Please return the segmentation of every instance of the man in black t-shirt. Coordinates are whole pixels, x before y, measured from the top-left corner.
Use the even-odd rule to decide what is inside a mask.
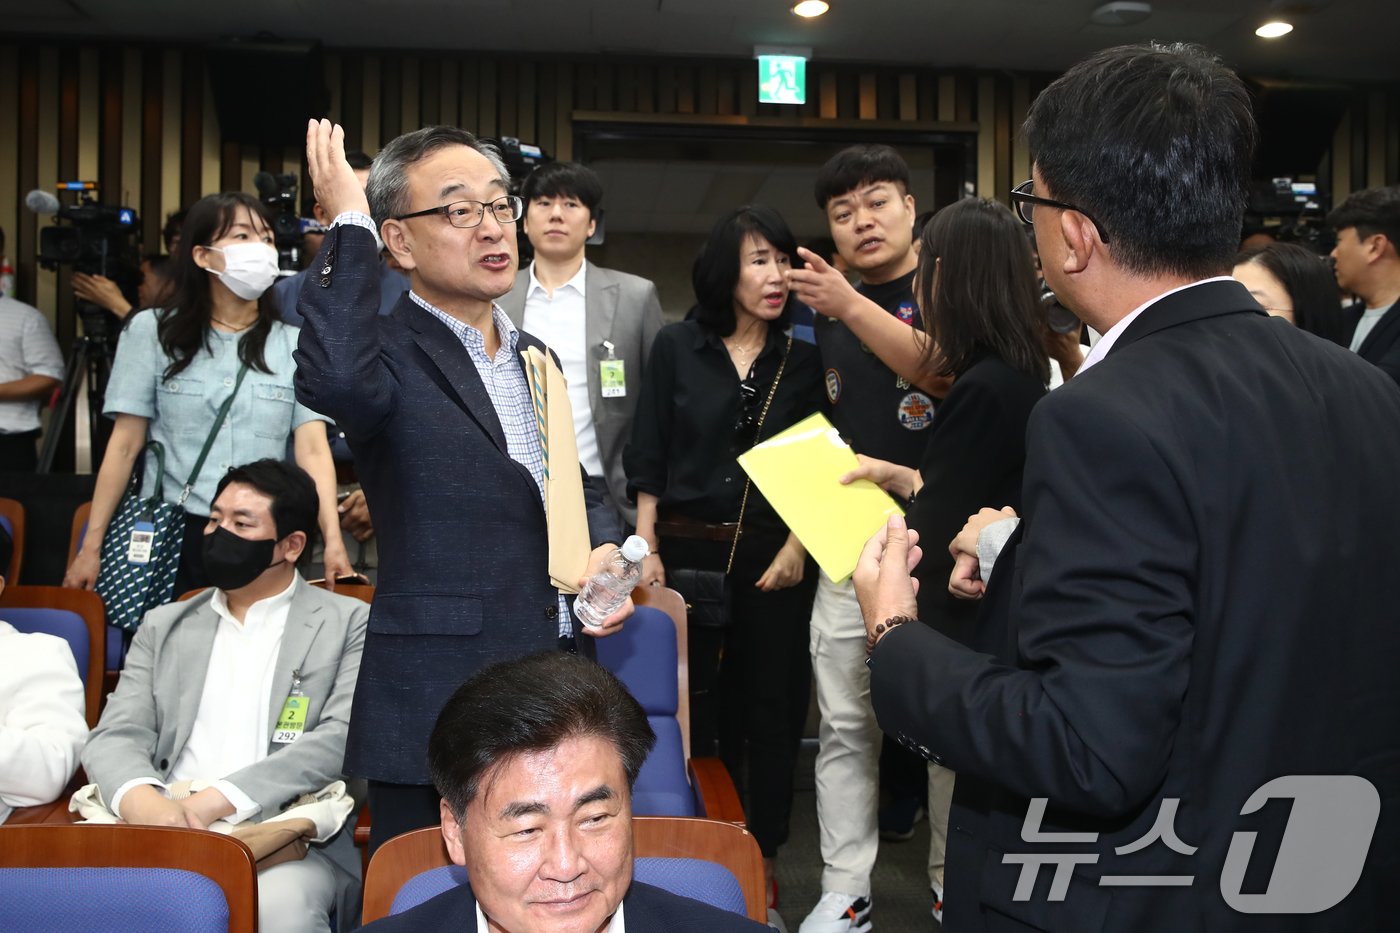
[[[795,296],[815,311],[814,326],[833,423],[857,452],[913,467],[921,461],[936,399],[946,393],[948,381],[935,375],[926,363],[925,338],[912,291],[917,259],[911,236],[916,213],[906,162],[888,145],[857,145],[840,152],[821,168],[815,185],[816,203],[825,213],[840,256],[861,281],[853,288],[842,274],[809,250],[799,250],[808,267],[788,273]],[[870,929],[870,878],[877,851],[878,767],[881,737],[870,703],[863,619],[849,580],[838,584],[821,574],[813,609],[811,649],[821,721],[815,783],[823,860],[822,898],[803,922],[799,933],[862,933]],[[936,867],[941,878],[941,843]]]

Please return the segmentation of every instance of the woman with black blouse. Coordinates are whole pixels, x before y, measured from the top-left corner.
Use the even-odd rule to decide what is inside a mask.
[[[938,355],[938,374],[955,377],[954,385],[938,407],[918,471],[860,455],[860,467],[844,479],[869,478],[901,500],[912,498],[907,523],[920,534],[925,556],[914,573],[919,580],[919,619],[962,643],[973,645],[978,604],[953,598],[947,589],[954,562],[947,548],[969,517],[984,506],[1020,508],[1026,429],[1032,407],[1046,392],[1050,368],[1041,338],[1042,320],[1033,257],[1020,223],[1005,205],[985,199],[964,199],[940,210],[923,230],[914,289],[928,337],[927,350]]]
[[[724,629],[689,628],[692,743],[698,754],[709,754],[718,736],[719,751],[747,803],[748,824],[763,852],[773,901],[772,866],[778,847],[787,839],[797,753],[809,695],[808,620],[816,574],[808,570],[806,552],[736,462],[741,453],[822,408],[824,396],[817,348],[787,336],[793,304],[784,274],[797,263],[795,239],[777,211],[752,205],[735,211],[717,222],[694,265],[693,283],[698,305],[694,319],[662,328],[655,340],[624,463],[638,507],[637,532],[653,545],[642,582],[665,583],[665,567],[724,571],[728,563],[742,506],[742,529],[729,571],[733,622]]]

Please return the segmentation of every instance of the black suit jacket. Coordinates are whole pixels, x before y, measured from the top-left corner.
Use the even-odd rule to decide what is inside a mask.
[[[332,418],[346,434],[375,525],[381,564],[352,711],[346,754],[346,773],[392,783],[427,784],[426,738],[445,700],[474,671],[497,660],[558,648],[557,591],[549,584],[545,516],[537,484],[527,468],[510,458],[499,418],[469,355],[448,327],[405,295],[390,316],[379,317],[379,269],[376,246],[369,230],[341,225],[328,234],[299,299],[304,322],[297,352],[296,394],[305,405]],[[619,539],[619,530],[599,495],[585,484],[593,544]],[[541,344],[522,333],[519,348]]]
[[[952,598],[946,586],[954,564],[947,546],[979,508],[1011,506],[1020,512],[1027,421],[1034,406],[1046,393],[1046,387],[1035,377],[1014,369],[996,355],[985,355],[960,375],[938,408],[919,470],[923,485],[908,515],[908,525],[919,532],[925,554],[915,572],[921,583],[918,598],[919,620],[965,645],[969,643],[976,629],[977,603]]]
[[[1030,416],[1022,525],[993,573],[974,651],[921,626],[902,625],[881,641],[872,661],[872,698],[883,729],[958,772],[948,843],[946,927],[951,931],[1379,930],[1395,922],[1400,862],[1400,574],[1395,571],[1394,529],[1400,524],[1400,388],[1342,348],[1271,322],[1237,283],[1205,283],[1161,299],[1130,325],[1105,360],[1046,397]],[[1245,817],[1240,812],[1254,791],[1275,777],[1298,775],[1362,775],[1378,790],[1383,805],[1362,878],[1341,904],[1315,915],[1259,916],[1234,911],[1221,893],[1225,856],[1237,831],[1259,833],[1244,890],[1265,891],[1291,806],[1283,799]],[[1029,901],[1014,896],[1021,866],[1002,857],[1070,852],[1097,858],[1076,866],[1064,901],[1050,902],[1046,869]],[[1148,836],[1167,798],[1180,800],[1174,831],[1195,854],[1180,855],[1159,841],[1126,855],[1113,851]],[[1093,842],[1046,845],[1021,838],[1030,798],[1050,799],[1041,831],[1093,834]],[[1102,877],[1189,876],[1190,887],[1102,886]],[[1330,853],[1299,838],[1318,874]]]
[[[1394,380],[1400,383],[1400,301],[1397,301],[1379,320],[1357,350],[1357,355],[1378,367]]]
[[[756,933],[769,928],[744,917],[634,881],[623,898],[626,933]],[[402,913],[383,918],[362,928],[377,933],[476,933],[476,902],[469,885],[463,884]]]

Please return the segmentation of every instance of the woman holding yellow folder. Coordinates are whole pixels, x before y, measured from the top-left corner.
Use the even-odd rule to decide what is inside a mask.
[[[769,207],[753,206],[736,209],[716,224],[692,269],[698,306],[694,319],[664,327],[655,339],[624,463],[638,507],[637,532],[653,545],[642,582],[665,582],[667,570],[727,574],[730,592],[728,626],[706,629],[695,611],[689,628],[692,740],[697,755],[710,754],[717,734],[720,753],[746,801],[747,824],[761,846],[770,881],[770,901],[777,898],[770,878],[778,847],[787,839],[794,769],[811,686],[807,628],[815,579],[805,551],[736,462],[737,456],[823,407],[824,394],[817,348],[788,337],[793,303],[784,274],[797,263],[795,239],[780,215]]]
[[[940,375],[955,377],[954,384],[937,409],[919,470],[860,455],[860,467],[842,480],[870,479],[900,499],[911,499],[907,524],[919,532],[925,556],[916,571],[920,620],[964,644],[973,644],[977,604],[952,598],[947,588],[954,561],[946,548],[970,516],[984,506],[1020,508],[1026,427],[1032,407],[1046,392],[1050,366],[1041,338],[1043,326],[1033,259],[1024,229],[1006,206],[986,199],[964,199],[940,210],[923,229],[914,289],[929,340],[926,347]]]

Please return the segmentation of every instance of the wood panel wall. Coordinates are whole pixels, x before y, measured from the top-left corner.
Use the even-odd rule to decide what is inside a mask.
[[[1050,76],[963,72],[812,62],[808,68],[809,101],[799,108],[757,104],[757,70],[752,60],[537,60],[522,56],[337,50],[325,56],[325,77],[331,93],[330,116],[345,125],[349,144],[372,153],[400,132],[433,122],[455,123],[486,136],[520,136],[562,159],[572,157],[574,119],[631,120],[695,125],[726,124],[965,132],[976,136],[977,192],[1004,200],[1011,186],[1030,175],[1029,155],[1018,129],[1027,107]],[[19,281],[18,296],[55,317],[62,342],[73,337],[72,300],[65,276],[38,269],[34,259],[41,220],[23,208],[24,193],[75,178],[98,180],[105,201],[133,206],[140,213],[143,250],[159,250],[159,230],[168,214],[209,192],[231,189],[251,190],[256,171],[300,171],[299,146],[262,148],[222,142],[199,48],[39,44],[0,41],[0,141],[0,219]],[[1367,185],[1400,183],[1400,102],[1392,91],[1362,89],[1337,134],[1328,163],[1333,190],[1339,194]]]

